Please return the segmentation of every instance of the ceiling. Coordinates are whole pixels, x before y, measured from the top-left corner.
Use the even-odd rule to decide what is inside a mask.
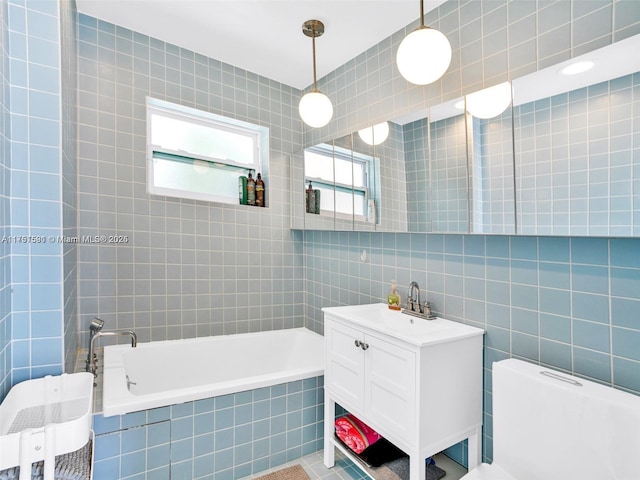
[[[304,89],[313,83],[311,39],[302,34],[302,22],[311,19],[321,20],[325,25],[325,34],[316,39],[317,77],[321,78],[382,40],[418,19],[420,3],[416,0],[169,0],[76,0],[78,11],[97,18],[182,47],[299,89]],[[435,8],[446,0],[425,1],[426,10]]]

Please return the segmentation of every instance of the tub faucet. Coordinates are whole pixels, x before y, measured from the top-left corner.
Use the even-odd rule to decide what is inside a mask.
[[[88,358],[85,370],[93,374],[96,379],[98,368],[97,364],[97,357],[94,352],[94,346],[95,342],[99,337],[106,336],[131,336],[131,347],[134,348],[137,346],[137,335],[132,330],[120,330],[118,331],[106,331],[108,332],[98,331],[93,334],[90,340]],[[95,382],[93,386],[97,386]]]
[[[89,345],[91,345],[93,337],[99,332],[101,331],[104,325],[104,321],[97,317],[94,317],[89,327]],[[92,355],[92,352],[88,352],[86,363],[87,367],[91,363],[96,361],[95,354]]]

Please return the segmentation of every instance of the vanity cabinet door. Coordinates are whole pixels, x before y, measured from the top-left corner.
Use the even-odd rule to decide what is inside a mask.
[[[416,354],[412,351],[401,347],[384,339],[327,319],[325,325],[326,357],[325,385],[340,404],[358,416],[375,428],[397,438],[409,438],[414,434],[416,426]]]
[[[359,342],[363,340],[363,334],[359,331],[331,321],[327,319],[325,326],[326,357],[325,388],[330,389],[336,398],[342,399],[345,408],[363,411],[364,407],[364,395],[365,387],[364,368],[365,356]]]
[[[397,437],[403,439],[412,438],[416,427],[415,414],[416,390],[416,357],[414,352],[403,348],[374,336],[369,335],[364,339],[368,347],[365,352],[365,408],[371,418],[375,419],[378,426]]]

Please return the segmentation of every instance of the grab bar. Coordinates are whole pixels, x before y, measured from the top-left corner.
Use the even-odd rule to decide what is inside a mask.
[[[547,371],[541,371],[540,374],[545,376],[565,382],[576,386],[583,386],[583,384],[573,379],[564,377],[555,373]]]

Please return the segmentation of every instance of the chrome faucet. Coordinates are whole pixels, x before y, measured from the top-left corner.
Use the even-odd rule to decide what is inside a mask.
[[[426,301],[422,304],[420,296],[420,289],[418,283],[414,281],[412,281],[409,286],[406,308],[402,310],[403,313],[423,318],[430,320],[435,318],[431,311],[430,302]]]
[[[414,281],[412,281],[409,286],[407,301],[407,309],[409,309],[413,312],[417,312],[422,313],[422,308],[420,300],[420,289],[418,283]],[[413,296],[417,290],[417,298]],[[418,310],[416,310],[416,302],[417,304]]]
[[[91,337],[89,347],[88,357],[85,370],[93,374],[96,379],[98,368],[97,363],[97,356],[94,352],[94,346],[95,342],[99,337],[106,336],[121,336],[125,335],[131,337],[131,347],[134,348],[137,346],[137,335],[132,330],[120,330],[118,331],[106,331],[108,332],[96,331]],[[97,386],[95,382],[93,386]]]

